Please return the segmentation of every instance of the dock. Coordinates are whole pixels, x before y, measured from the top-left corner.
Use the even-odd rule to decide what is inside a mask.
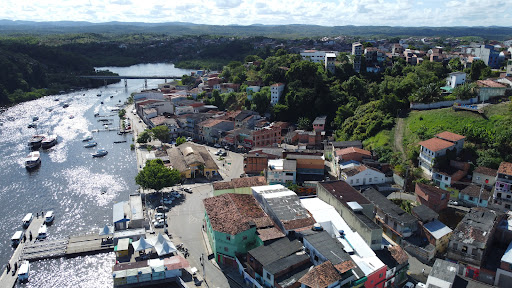
[[[47,259],[65,257],[73,257],[79,255],[108,252],[113,251],[114,248],[112,236],[105,235],[101,236],[96,233],[91,233],[75,235],[63,238],[51,240],[40,240],[36,239],[39,228],[44,222],[44,217],[34,218],[29,226],[26,230],[26,241],[20,243],[14,252],[9,262],[12,268],[8,273],[4,266],[0,280],[0,287],[14,287],[17,280],[17,269],[13,275],[14,264],[26,260],[30,262]],[[31,242],[29,236],[32,231],[33,238]]]

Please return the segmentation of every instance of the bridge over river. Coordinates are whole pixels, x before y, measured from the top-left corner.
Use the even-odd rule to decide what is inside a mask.
[[[165,83],[167,83],[167,79],[180,79],[183,77],[181,76],[154,76],[156,75],[150,76],[124,76],[104,75],[86,75],[82,76],[78,76],[81,78],[92,79],[104,80],[106,86],[106,81],[109,80],[124,80],[125,87],[127,87],[127,80],[130,79],[144,79],[145,83],[144,84],[146,88],[147,86],[147,80],[150,79],[164,79]]]

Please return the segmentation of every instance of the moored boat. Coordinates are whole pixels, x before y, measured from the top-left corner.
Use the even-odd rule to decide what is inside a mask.
[[[31,213],[27,213],[23,219],[22,220],[22,226],[25,228],[27,228],[30,224],[33,218],[33,214]]]
[[[26,261],[22,261],[19,267],[18,274],[18,280],[19,282],[23,282],[28,281],[29,276],[30,266],[29,261],[25,260]]]
[[[109,152],[103,149],[101,149],[99,150],[95,153],[91,155],[94,157],[102,157],[107,155],[108,153]]]
[[[82,141],[84,142],[87,142],[93,139],[93,136],[91,135],[86,136]]]
[[[47,228],[46,224],[42,224],[38,231],[38,234],[36,238],[39,239],[45,239],[47,236]]]
[[[49,135],[49,136],[42,140],[41,145],[43,149],[47,149],[52,147],[57,144],[57,135]]]
[[[32,148],[35,149],[36,149],[40,148],[41,144],[41,143],[43,140],[47,135],[41,134],[35,134],[37,135],[33,135],[29,141],[28,145]]]
[[[97,142],[93,141],[88,142],[86,145],[83,146],[86,148],[91,148],[97,146]]]
[[[11,245],[14,247],[18,246],[21,241],[23,240],[24,232],[25,231],[16,231],[12,237],[11,238]]]
[[[54,219],[54,215],[53,211],[48,211],[47,213],[46,211],[45,218],[45,223],[50,224],[48,223],[52,223]]]
[[[29,154],[25,159],[25,167],[28,169],[32,169],[38,167],[41,163],[40,154],[38,151],[34,151],[30,153]]]

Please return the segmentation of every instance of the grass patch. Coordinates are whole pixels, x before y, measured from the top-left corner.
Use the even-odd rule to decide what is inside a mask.
[[[392,141],[393,141],[392,134],[391,130],[382,130],[374,136],[367,139],[363,141],[363,144],[366,150],[373,150],[379,147],[391,147]]]

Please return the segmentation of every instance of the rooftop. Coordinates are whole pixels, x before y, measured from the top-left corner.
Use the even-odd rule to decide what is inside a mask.
[[[220,232],[232,235],[235,235],[251,228],[251,226],[258,226],[255,222],[261,222],[259,226],[271,226],[272,224],[270,219],[260,207],[252,195],[227,193],[222,195],[204,199],[203,201],[207,215],[214,230]]]
[[[356,141],[342,141],[332,142],[332,146],[335,148],[340,148],[357,147],[362,147],[362,142],[358,140]]]
[[[273,240],[285,237],[285,234],[275,227],[271,227],[269,228],[257,229],[257,235],[258,233],[260,239],[264,242],[266,241]]]
[[[449,141],[453,142],[461,140],[466,138],[467,137],[457,134],[447,131],[445,131],[435,135],[436,137]]]
[[[289,268],[298,264],[306,261],[309,262],[309,257],[305,252],[301,251],[275,261],[265,266],[265,270],[274,275],[285,270],[289,269]],[[312,264],[309,265],[313,266]]]
[[[479,166],[472,172],[481,174],[495,177],[496,176],[498,171],[494,169],[489,168],[481,166]]]
[[[360,205],[365,204],[370,204],[371,202],[360,193],[347,183],[341,180],[334,181],[330,181],[322,182],[317,183],[326,190],[342,203],[346,206],[349,207],[346,203],[349,202],[356,202]]]
[[[442,195],[447,193],[446,191],[431,185],[421,183],[417,182],[419,183],[416,183],[416,188],[418,188],[425,193],[429,194],[433,194]]]
[[[499,88],[506,88],[506,85],[503,84],[489,79],[485,80],[478,80],[477,82],[477,86],[482,87]]]
[[[268,162],[268,167],[270,170],[285,171],[296,171],[297,162],[295,160],[279,159],[269,159]]]
[[[455,279],[456,275],[457,268],[457,264],[444,260],[440,259],[436,259],[436,260],[429,275],[429,278],[434,277],[450,283],[453,283]]]
[[[482,187],[479,185],[470,184],[465,188],[460,191],[460,194],[464,194],[473,197],[477,198],[479,197],[483,200],[487,200],[491,197],[492,193],[491,189],[488,188],[484,186],[482,192],[480,193]]]
[[[404,224],[411,224],[416,222],[416,218],[399,207],[384,196],[379,192],[372,188],[370,188],[365,190],[362,194],[373,203],[386,214]]]
[[[227,182],[214,182],[213,185],[214,190],[222,190],[240,188],[245,187],[262,186],[267,185],[267,183],[264,176],[256,176],[252,177],[234,178],[231,181]]]
[[[479,247],[484,248],[491,234],[491,232],[498,217],[497,212],[484,208],[472,208],[464,217],[460,223],[458,224],[451,237],[450,240],[474,245]]]
[[[418,205],[420,206],[413,207],[412,210],[412,214],[418,216],[419,220],[425,223],[426,222],[433,219],[437,219],[440,215],[426,205]]]
[[[501,163],[498,169],[498,173],[508,175],[512,175],[512,163],[508,162],[501,162]]]
[[[304,239],[308,242],[322,255],[326,258],[334,265],[340,264],[347,261],[352,261],[349,254],[344,251],[344,246],[337,240],[331,237],[329,233],[325,231],[324,231],[310,235],[304,236]]]
[[[501,259],[502,262],[504,262],[512,264],[512,241],[508,246],[505,253],[504,254]]]
[[[451,142],[437,138],[433,138],[417,143],[420,145],[434,152],[435,152],[452,147],[455,145]]]
[[[302,250],[303,245],[300,241],[296,240],[290,240],[285,237],[274,242],[268,245],[260,246],[249,251],[248,252],[254,259],[264,266],[266,266],[280,259],[284,258],[297,252]]]
[[[425,229],[427,229],[432,235],[436,240],[440,239],[446,235],[451,233],[453,230],[448,227],[444,224],[438,220],[437,219],[435,220],[427,223],[423,225]]]
[[[318,118],[317,116],[313,122],[313,125],[318,124],[316,125],[320,124],[321,125],[325,124],[327,116],[318,116]]]
[[[331,284],[342,279],[341,275],[339,273],[330,261],[326,261],[316,266],[309,270],[307,274],[300,278],[299,282],[309,287],[327,288]]]
[[[408,255],[400,246],[396,245],[388,245],[388,246],[380,250],[376,250],[375,252],[376,254],[383,263],[387,265],[388,269],[391,269],[399,266],[403,264],[408,262]]]
[[[350,148],[346,148],[336,151],[336,155],[345,155],[353,153],[357,153],[362,154],[368,156],[372,156],[371,152],[366,150],[355,147],[348,147]]]

